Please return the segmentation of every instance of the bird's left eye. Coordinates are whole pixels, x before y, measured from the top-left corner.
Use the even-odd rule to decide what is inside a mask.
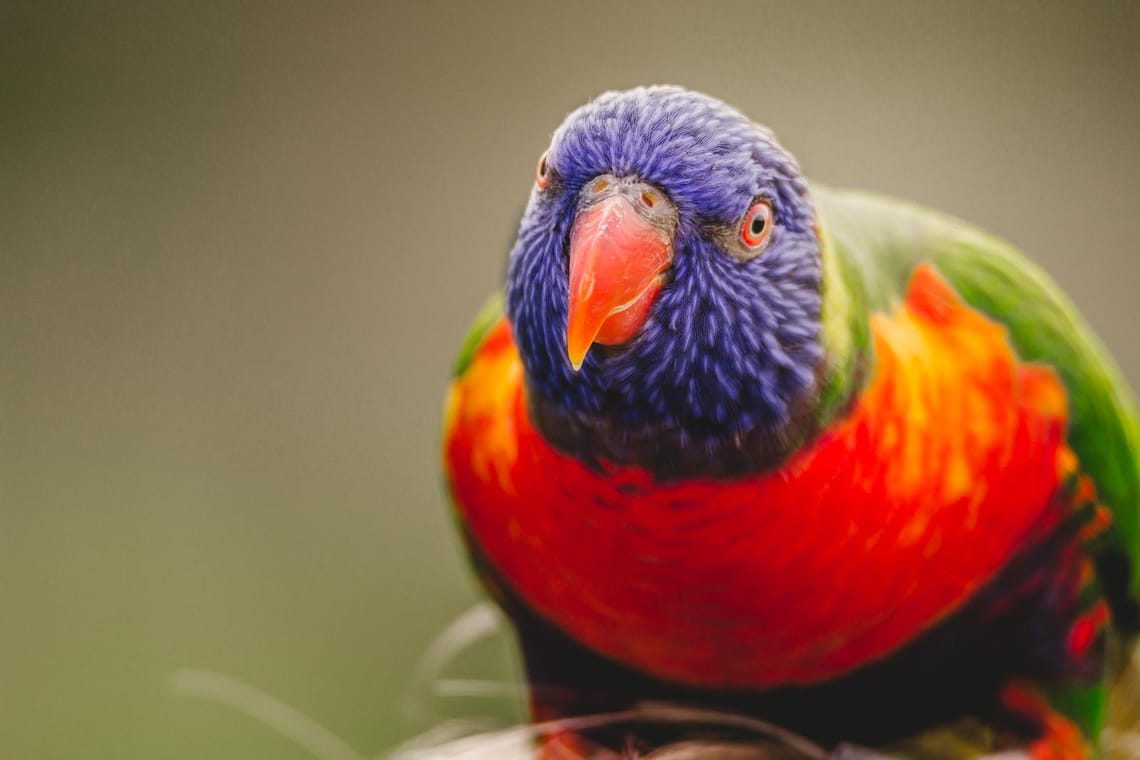
[[[739,237],[741,243],[746,251],[753,256],[759,254],[767,245],[771,236],[773,227],[773,210],[771,205],[768,201],[762,200],[753,204],[742,220]]]
[[[549,169],[547,157],[547,153],[544,152],[537,163],[536,170],[536,184],[539,189],[545,189],[549,183]]]

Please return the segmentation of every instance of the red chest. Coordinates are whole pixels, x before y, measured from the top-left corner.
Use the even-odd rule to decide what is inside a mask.
[[[495,327],[451,391],[444,459],[460,513],[481,550],[529,604],[584,644],[627,665],[693,685],[752,688],[825,680],[888,653],[953,611],[997,571],[1029,534],[1047,529],[1060,515],[1048,507],[1061,477],[1076,465],[1064,442],[1066,399],[1053,373],[1017,362],[1001,329],[964,306],[931,269],[917,272],[904,307],[874,318],[875,374],[849,416],[775,472],[732,481],[655,482],[643,471],[615,466],[603,475],[551,449],[527,420],[520,362],[506,323]]]

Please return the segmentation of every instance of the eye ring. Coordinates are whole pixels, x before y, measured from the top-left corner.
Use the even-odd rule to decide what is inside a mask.
[[[751,256],[757,255],[764,250],[770,239],[774,225],[774,215],[771,203],[766,200],[760,200],[753,204],[745,215],[742,221],[739,234],[740,243]]]
[[[544,152],[540,157],[536,166],[535,182],[539,189],[545,189],[549,183],[550,171],[547,158],[548,153]]]

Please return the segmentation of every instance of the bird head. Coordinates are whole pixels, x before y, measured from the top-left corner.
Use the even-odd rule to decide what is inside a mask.
[[[816,385],[824,352],[820,339],[822,274],[821,247],[808,187],[796,163],[769,132],[719,100],[677,87],[651,87],[604,94],[569,115],[538,162],[534,185],[508,268],[507,311],[523,361],[531,413],[548,440],[575,455],[649,467],[662,474],[721,473],[752,468],[795,425]]]

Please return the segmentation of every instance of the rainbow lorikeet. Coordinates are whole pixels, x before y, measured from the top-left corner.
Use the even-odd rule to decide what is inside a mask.
[[[542,158],[509,264],[505,290],[481,315],[460,359],[447,401],[443,460],[465,538],[486,585],[516,624],[537,717],[570,716],[663,699],[759,716],[829,746],[908,747],[918,756],[947,756],[922,740],[965,722],[986,729],[966,753],[1024,744],[1035,757],[1092,756],[1108,709],[1108,683],[1121,668],[1139,625],[1135,597],[1140,579],[1140,429],[1131,395],[1111,360],[1055,284],[1010,246],[954,219],[903,202],[811,185],[770,132],[719,100],[673,86],[606,93],[568,116]]]

